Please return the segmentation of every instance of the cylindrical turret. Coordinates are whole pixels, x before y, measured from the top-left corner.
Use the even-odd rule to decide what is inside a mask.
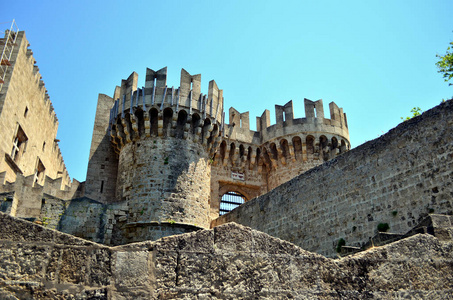
[[[263,194],[290,180],[302,173],[349,150],[350,146],[346,114],[333,102],[329,103],[330,119],[325,117],[322,100],[313,101],[304,98],[305,118],[294,118],[292,100],[283,105],[275,105],[275,115],[276,123],[271,126],[269,110],[265,110],[261,117],[257,117],[257,131],[250,130],[248,112],[242,113],[231,107],[229,111],[229,124],[225,124],[221,143],[215,157],[211,172],[216,180],[212,184],[211,218],[215,218],[220,213],[225,213],[226,208],[233,206],[228,193],[236,193],[246,201]]]
[[[200,75],[191,75],[183,69],[181,73],[181,83],[178,89],[166,86],[166,67],[156,72],[147,69],[145,88],[137,89],[137,74],[133,73],[115,92],[116,101],[111,110],[109,127],[112,144],[119,156],[116,195],[117,201],[126,201],[128,206],[127,223],[123,234],[126,242],[157,239],[164,236],[190,231],[199,228],[209,228],[209,222],[211,165],[212,157],[218,144],[223,112],[223,102],[222,91],[218,89],[214,81],[210,81],[208,96],[200,93]]]

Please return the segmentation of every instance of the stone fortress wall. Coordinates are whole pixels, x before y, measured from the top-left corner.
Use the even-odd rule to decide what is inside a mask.
[[[263,194],[294,176],[349,148],[349,139],[345,114],[332,102],[330,106],[331,119],[325,119],[321,100],[314,102],[305,99],[306,117],[294,120],[291,101],[284,106],[276,106],[276,124],[271,126],[267,109],[261,118],[257,118],[257,131],[250,131],[248,113],[241,114],[230,108],[230,124],[225,123],[223,92],[213,80],[209,83],[208,94],[201,93],[201,75],[191,75],[183,69],[179,88],[167,87],[167,68],[156,71],[147,68],[145,87],[137,87],[138,75],[134,72],[115,89],[113,96],[99,95],[86,183],[70,182],[56,139],[58,123],[47,93],[23,32],[10,32],[15,39],[8,73],[2,86],[1,109],[2,140],[5,157],[0,170],[0,190],[2,211],[38,222],[49,227],[107,244],[121,244],[191,231],[201,228],[209,228],[211,220],[219,215],[220,198],[228,191],[239,191],[245,195],[247,200]],[[3,40],[6,46],[10,41],[8,35]]]
[[[1,164],[0,182],[1,210],[10,214],[34,220],[48,227],[108,245],[118,245],[207,228],[231,221],[239,222],[297,244],[307,249],[332,257],[339,240],[344,237],[348,246],[363,246],[376,232],[377,223],[388,223],[392,232],[405,233],[430,212],[451,214],[451,101],[401,125],[387,134],[351,151],[346,116],[334,102],[329,104],[330,119],[325,118],[322,101],[305,100],[305,118],[294,118],[291,101],[282,106],[276,106],[276,124],[270,125],[270,112],[266,110],[257,120],[257,131],[250,130],[249,115],[230,108],[228,125],[223,112],[223,93],[212,80],[206,95],[201,93],[201,75],[191,75],[182,69],[180,89],[166,87],[166,68],[156,71],[147,68],[145,87],[137,88],[137,74],[133,73],[114,90],[113,97],[99,95],[86,183],[69,182],[69,177],[63,176],[48,160],[63,168],[63,174],[67,174],[60,151],[48,151],[47,144],[55,142],[57,122],[23,33],[18,33],[17,46],[12,59],[9,76],[2,89],[0,120],[10,134],[2,139],[5,161]],[[230,191],[238,191],[250,201],[225,216],[218,218],[221,195]],[[12,160],[13,137],[18,137],[17,124],[21,127],[19,137],[27,136],[27,148],[17,147],[20,160]],[[50,126],[50,137],[40,137],[40,133],[34,133],[32,123],[44,121]],[[20,88],[21,84],[38,90],[27,95]],[[39,161],[45,166],[45,172],[35,175]],[[26,168],[22,171],[20,164],[28,161]],[[33,115],[42,112],[42,118]]]
[[[159,238],[163,224],[172,223],[185,228],[209,228],[211,220],[218,217],[221,196],[230,191],[239,191],[246,195],[247,200],[260,195],[309,168],[349,149],[349,137],[345,114],[332,101],[330,105],[331,119],[325,119],[321,100],[313,102],[305,98],[306,118],[294,119],[291,101],[284,106],[276,106],[277,123],[271,126],[268,110],[257,121],[258,131],[250,131],[248,113],[241,114],[230,107],[230,124],[226,124],[223,109],[223,94],[214,81],[210,82],[207,96],[201,93],[201,75],[191,75],[182,68],[180,87],[176,89],[166,86],[167,68],[156,71],[147,69],[145,88],[137,88],[138,74],[134,72],[116,88],[112,98],[105,95],[99,95],[85,191],[86,197],[114,206],[124,213],[119,213],[110,220],[113,225],[110,241],[114,241],[119,230],[128,242]]]
[[[4,179],[9,182],[15,181],[16,172],[25,175],[35,174],[38,159],[44,168],[41,172],[38,183],[44,182],[44,174],[53,179],[62,178],[62,187],[70,186],[71,182],[63,160],[56,136],[58,127],[58,120],[38,68],[35,61],[24,32],[10,33],[16,36],[12,55],[9,61],[3,63],[8,65],[7,74],[0,92],[0,139],[0,146],[3,153],[1,159],[1,170],[6,172]],[[12,151],[15,139],[18,134],[22,140],[17,154]],[[0,42],[5,43],[12,42],[11,38],[4,37]]]
[[[292,299],[451,299],[453,295],[453,250],[452,235],[442,239],[431,235],[421,234],[356,255],[334,260],[304,250],[290,243],[234,223],[222,225],[210,230],[203,230],[182,235],[168,237],[155,241],[149,241],[114,247],[109,247],[91,242],[0,213],[0,298],[5,299]],[[449,228],[451,234],[452,220],[444,218]]]
[[[362,246],[377,233],[378,223],[387,223],[393,233],[405,234],[431,212],[453,215],[453,101],[450,100],[424,113],[420,116],[404,122],[379,138],[366,143],[300,175],[265,194],[246,203],[227,214],[213,221],[212,227],[229,222],[236,222],[267,233],[273,236],[292,242],[305,249],[328,256],[335,256],[339,239],[345,239],[347,246]]]
[[[58,121],[48,94],[24,32],[7,30],[4,37],[0,41],[0,49],[11,49],[11,56],[2,58],[1,64],[2,72],[5,71],[5,76],[1,85],[0,98],[0,193],[11,194],[11,197],[5,197],[3,206],[7,206],[10,213],[15,216],[39,218],[42,204],[42,197],[44,193],[65,199],[71,199],[77,190],[82,188],[77,181],[71,183],[56,137],[58,126]]]

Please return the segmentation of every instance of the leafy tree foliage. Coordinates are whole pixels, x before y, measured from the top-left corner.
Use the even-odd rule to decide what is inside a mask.
[[[412,108],[410,112],[412,113],[412,115],[405,118],[401,117],[401,119],[405,121],[409,120],[414,117],[421,115],[422,111],[423,112],[420,107],[415,107],[413,108]]]
[[[438,73],[443,73],[443,77],[446,83],[447,82],[453,78],[453,42],[450,42],[451,47],[450,45],[447,49],[447,53],[443,56],[442,56],[438,54],[435,56],[440,59],[436,64],[436,65],[439,69]],[[449,83],[449,85],[453,85],[453,83]]]

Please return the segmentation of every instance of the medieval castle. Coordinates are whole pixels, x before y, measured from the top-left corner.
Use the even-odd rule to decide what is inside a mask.
[[[182,68],[180,88],[166,86],[167,68],[156,71],[147,68],[145,87],[137,88],[138,75],[134,72],[115,89],[113,97],[99,95],[86,182],[70,182],[56,139],[58,122],[23,32],[9,32],[5,39],[5,45],[13,45],[8,61],[11,67],[5,74],[3,99],[2,123],[7,130],[2,131],[2,149],[5,154],[1,169],[3,192],[11,195],[3,205],[4,211],[16,216],[49,223],[51,228],[63,228],[73,198],[90,206],[103,205],[111,213],[104,216],[106,226],[100,228],[98,223],[87,226],[77,219],[71,221],[70,228],[85,226],[87,231],[69,232],[98,242],[117,245],[134,241],[155,240],[164,236],[210,227],[211,221],[243,202],[264,194],[300,174],[348,150],[350,146],[346,115],[334,102],[329,103],[330,117],[325,119],[322,100],[312,101],[305,99],[305,118],[295,119],[291,101],[283,106],[276,105],[276,125],[270,125],[270,113],[267,109],[256,121],[257,131],[250,130],[248,112],[240,113],[233,108],[228,109],[230,124],[225,123],[223,94],[214,80],[210,81],[208,94],[201,93],[201,75],[191,75]],[[32,188],[34,197],[28,191],[20,195],[24,185]],[[94,229],[98,236],[91,236]],[[60,216],[55,219],[55,210]]]
[[[166,82],[167,69],[147,70],[145,87],[137,87],[138,74],[134,72],[114,90],[113,97],[99,94],[90,152],[86,182],[70,181],[56,137],[58,121],[24,33],[12,27],[1,41],[2,52],[0,74],[0,148],[3,153],[0,165],[0,189],[3,233],[2,238],[11,243],[28,231],[42,230],[54,233],[53,244],[61,232],[85,239],[62,242],[70,248],[75,245],[89,249],[115,249],[116,271],[123,262],[140,265],[150,261],[131,257],[120,258],[120,251],[156,251],[160,246],[149,246],[173,241],[179,245],[174,272],[181,272],[181,254],[187,245],[200,252],[208,235],[213,235],[213,242],[233,253],[266,244],[265,255],[283,255],[280,251],[290,251],[286,242],[274,240],[282,248],[271,254],[271,239],[255,229],[327,257],[334,257],[339,252],[363,248],[379,231],[378,226],[386,224],[395,240],[429,227],[437,229],[436,234],[451,242],[452,233],[449,215],[453,214],[452,202],[453,156],[452,121],[453,105],[450,101],[415,119],[405,122],[382,137],[351,150],[346,115],[334,102],[329,103],[330,119],[325,116],[322,100],[304,100],[305,118],[295,118],[291,101],[282,106],[275,105],[276,124],[271,125],[269,110],[256,119],[256,131],[250,130],[249,114],[229,108],[229,124],[225,122],[223,93],[214,80],[210,81],[207,94],[201,92],[201,75],[191,75],[182,68],[179,88],[169,87]],[[115,279],[91,281],[87,278],[63,279],[66,250],[61,250],[58,270],[48,282],[66,282],[86,285],[96,294],[100,286],[110,286]],[[166,292],[167,298],[183,298],[195,292]],[[430,213],[443,214],[447,224],[431,221]],[[117,283],[112,293],[122,293],[121,284]],[[254,229],[223,224],[236,222]],[[89,275],[96,263],[91,259]],[[158,297],[152,292],[143,298]],[[169,238],[171,236],[191,232],[195,233]],[[232,299],[240,295],[230,291]],[[217,253],[215,247],[206,253]],[[36,224],[9,217],[26,219]],[[174,288],[164,283],[165,290]],[[153,271],[153,278],[162,279]],[[49,240],[39,237],[45,245]],[[125,299],[136,295],[126,293]]]

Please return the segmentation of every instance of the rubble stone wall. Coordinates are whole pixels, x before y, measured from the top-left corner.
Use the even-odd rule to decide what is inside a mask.
[[[154,242],[145,242],[116,247],[106,247],[0,213],[0,298],[5,299],[211,299],[315,299],[398,299],[402,298],[425,299],[448,299],[453,297],[453,244],[451,240],[441,241],[431,235],[418,235],[350,257],[334,260],[304,250],[290,243],[237,224],[228,224],[209,230],[203,230],[177,236],[167,237]]]

